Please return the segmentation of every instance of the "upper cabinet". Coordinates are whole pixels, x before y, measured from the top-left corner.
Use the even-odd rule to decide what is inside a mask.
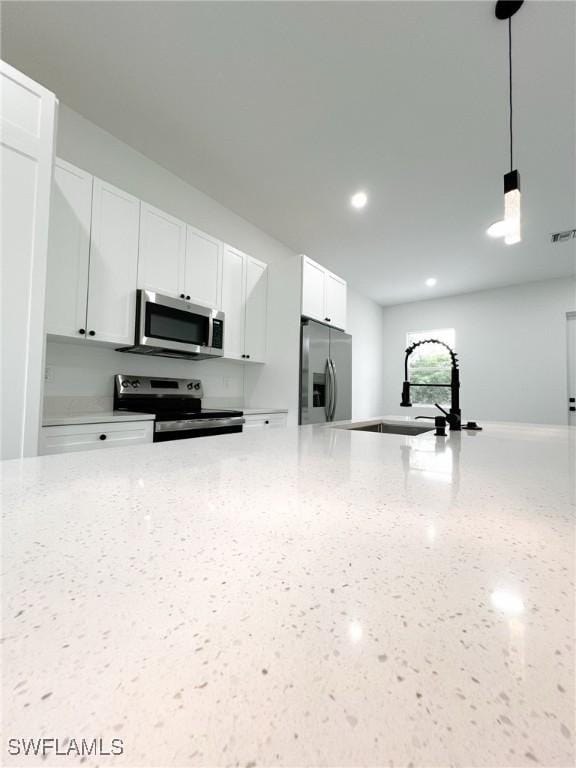
[[[141,203],[139,250],[137,283],[139,288],[151,290],[170,295],[183,294],[186,256],[186,224],[166,213],[146,203]]]
[[[347,283],[341,278],[330,271],[326,271],[326,283],[325,281],[326,297],[325,309],[326,317],[326,322],[335,327],[344,330],[346,329],[347,319]]]
[[[221,275],[222,243],[216,239],[162,211],[142,201],[141,206],[140,233],[140,243],[138,265],[138,287],[175,296],[215,308],[219,308],[221,301]]]
[[[140,204],[138,199],[58,159],[56,163],[53,186],[48,257],[46,333],[122,344],[133,343],[134,328]]]
[[[245,317],[243,297],[244,266],[245,258],[243,253],[230,246],[225,246],[223,257],[222,300],[222,308],[225,314],[224,331],[224,357],[236,359],[244,358],[244,327]]]
[[[133,344],[136,309],[136,288],[148,289],[225,311],[225,358],[265,362],[267,307],[267,265],[180,220],[89,174],[57,158],[53,186],[50,228],[46,327],[47,333],[125,346]]]
[[[301,314],[305,316],[340,329],[345,330],[347,317],[347,285],[345,281],[316,262],[306,256],[302,256],[302,303]]]
[[[223,245],[220,241],[188,225],[187,230],[186,245],[185,296],[191,300],[217,309],[221,308],[222,255]]]
[[[265,362],[267,322],[267,266],[262,262],[228,245],[223,250],[222,307],[225,313],[225,333],[224,356],[228,358],[247,360],[251,362]]]
[[[134,335],[138,253],[140,201],[131,195],[95,177],[93,185],[93,195],[87,318],[87,335],[97,340],[127,345],[133,343]]]
[[[267,265],[251,256],[246,256],[245,263],[244,293],[245,309],[245,352],[246,358],[254,362],[265,362],[266,348],[267,318]]]
[[[46,329],[48,333],[66,336],[79,336],[86,327],[86,308],[88,288],[93,176],[61,160],[57,159],[55,164],[51,204],[46,297]]]

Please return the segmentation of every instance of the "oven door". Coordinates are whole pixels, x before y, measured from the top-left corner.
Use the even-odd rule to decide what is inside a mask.
[[[245,421],[243,417],[217,417],[219,418],[189,419],[166,421],[157,420],[155,423],[154,442],[158,442],[216,435],[239,433],[243,431],[243,425]]]
[[[138,310],[136,325],[136,345],[161,350],[170,350],[191,355],[204,355],[223,356],[223,331],[224,313],[217,310],[146,290],[139,290],[137,306]]]

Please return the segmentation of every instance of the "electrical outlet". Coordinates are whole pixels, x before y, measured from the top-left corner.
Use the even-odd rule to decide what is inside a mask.
[[[53,371],[52,367],[46,365],[45,370],[45,381],[49,381],[52,380],[53,376]]]

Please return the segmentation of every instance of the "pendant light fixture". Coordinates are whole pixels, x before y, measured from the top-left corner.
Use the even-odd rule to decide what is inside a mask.
[[[487,231],[490,236],[497,237],[503,237],[506,244],[511,245],[521,241],[521,208],[520,175],[518,170],[514,169],[513,144],[513,110],[512,87],[512,17],[522,6],[524,0],[498,0],[495,9],[495,15],[498,20],[508,20],[509,100],[509,128],[510,150],[510,171],[504,175],[504,219],[493,224]]]

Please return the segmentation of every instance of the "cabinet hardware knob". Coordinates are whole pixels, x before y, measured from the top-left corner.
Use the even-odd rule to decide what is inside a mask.
[[[250,358],[250,355],[248,354],[247,353],[246,358]]]
[[[95,332],[94,330],[90,330],[89,333],[89,335],[93,337],[94,335],[95,337]]]
[[[78,334],[84,335],[86,332],[84,328],[80,328],[78,332],[80,333]]]
[[[190,295],[186,295],[186,300],[190,300],[191,296],[190,298]]]
[[[570,406],[569,410],[571,411],[569,412],[576,412],[576,406]]]
[[[185,299],[185,294],[181,293],[180,296],[181,299]]]
[[[269,420],[265,420],[265,424],[269,424]]]
[[[101,439],[102,441],[107,439],[107,438],[106,434],[101,434],[99,437],[100,441]]]

